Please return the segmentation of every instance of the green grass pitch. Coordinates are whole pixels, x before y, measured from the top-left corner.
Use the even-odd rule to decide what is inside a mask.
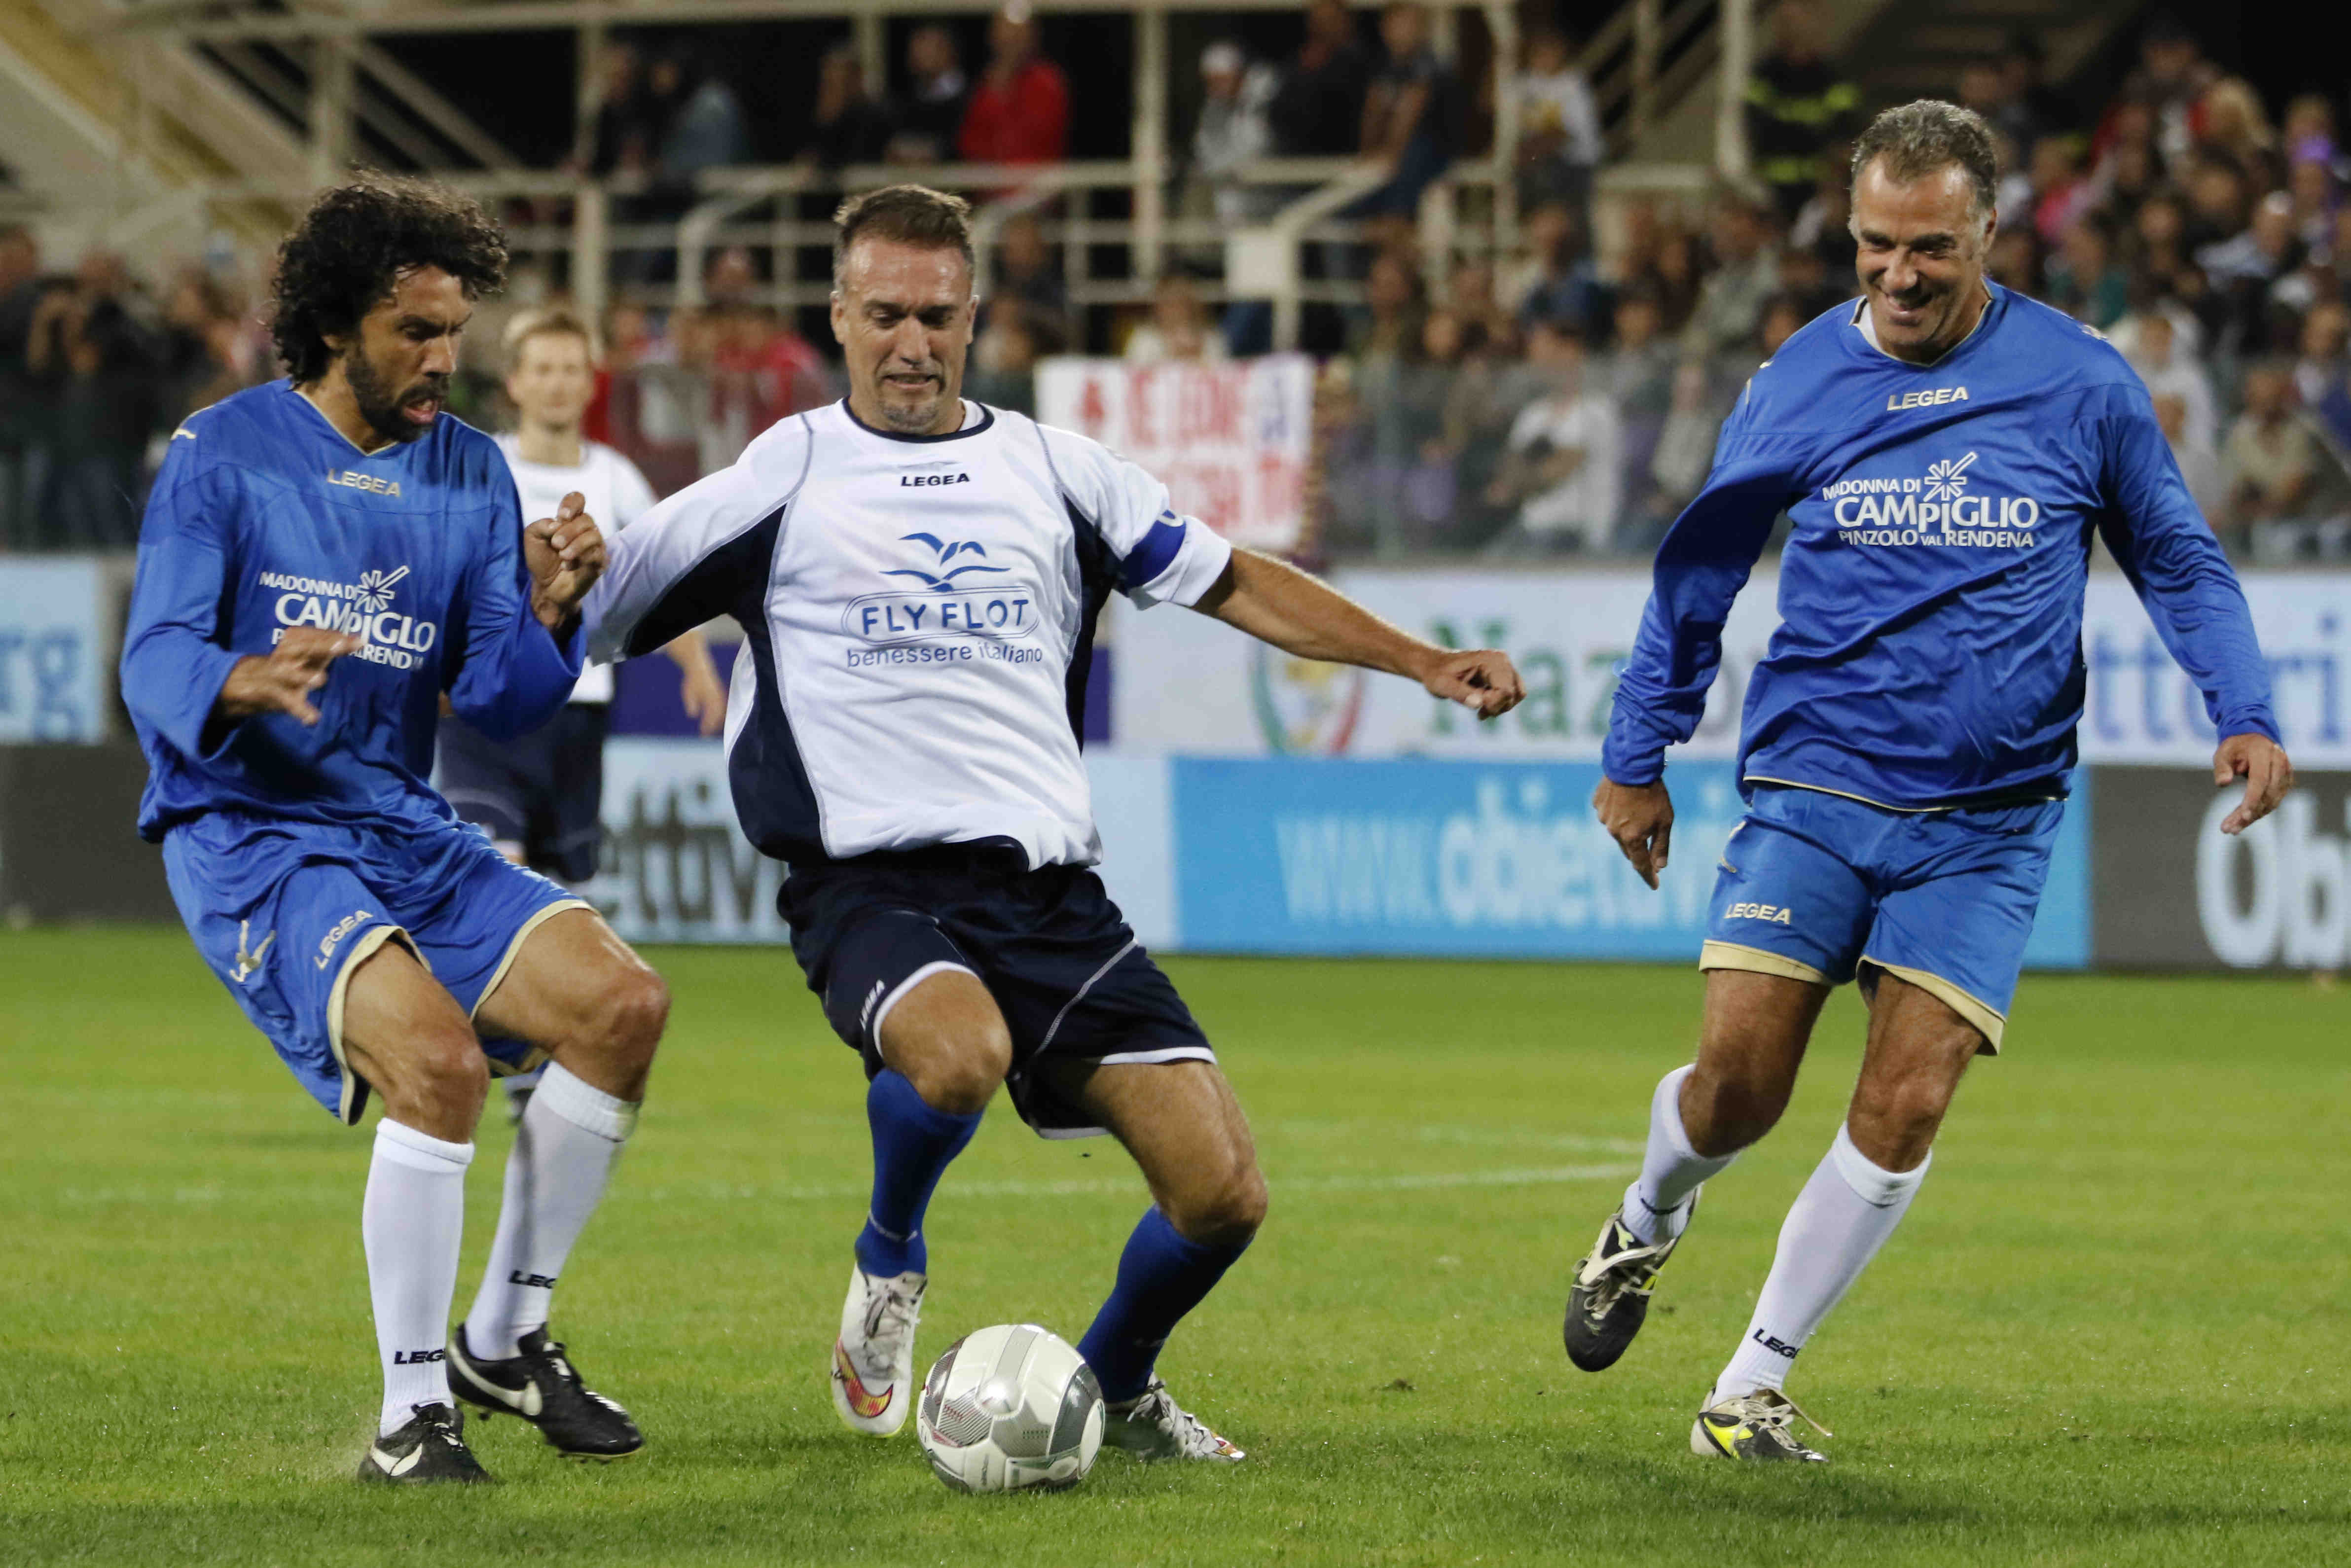
[[[928,1473],[911,1433],[882,1444],[839,1428],[823,1382],[866,1171],[859,1075],[778,951],[655,950],[676,1001],[653,1097],[611,1197],[567,1271],[555,1327],[649,1432],[645,1455],[609,1469],[566,1466],[512,1420],[472,1428],[501,1487],[459,1495],[365,1492],[348,1481],[377,1398],[357,1218],[368,1145],[303,1099],[174,930],[0,935],[0,1563],[2312,1563],[2351,1560],[2351,1265],[2346,1252],[2351,1101],[2344,996],[2301,981],[2027,977],[2005,1057],[1972,1072],[1907,1225],[1806,1354],[1794,1392],[1837,1432],[1832,1467],[1753,1471],[1687,1453],[1692,1407],[1742,1327],[1786,1206],[1825,1146],[1857,1064],[1861,1014],[1849,993],[1834,1002],[1782,1133],[1720,1180],[1627,1361],[1600,1378],[1572,1371],[1558,1343],[1565,1277],[1632,1170],[1650,1087],[1694,1040],[1698,980],[1679,968],[1186,959],[1170,962],[1252,1113],[1274,1198],[1260,1241],[1164,1358],[1173,1388],[1253,1453],[1238,1470],[1139,1466],[1111,1454],[1073,1494],[989,1500],[951,1496]],[[1115,1146],[1032,1139],[999,1103],[936,1201],[923,1363],[967,1328],[1021,1319],[1081,1333],[1144,1196]],[[488,1241],[508,1134],[492,1115],[473,1175],[461,1312]]]

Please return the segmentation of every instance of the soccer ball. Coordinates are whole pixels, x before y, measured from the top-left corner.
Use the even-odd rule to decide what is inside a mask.
[[[1057,1490],[1074,1486],[1088,1473],[1101,1448],[1106,1415],[1096,1376],[1071,1345],[1038,1324],[1015,1324],[981,1328],[953,1343],[930,1369],[916,1409],[916,1431],[935,1471],[950,1489],[968,1492],[999,1492],[1031,1488]]]

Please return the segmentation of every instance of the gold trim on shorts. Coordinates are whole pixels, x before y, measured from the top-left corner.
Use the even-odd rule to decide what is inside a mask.
[[[1861,962],[1889,973],[1933,995],[1984,1036],[1985,1044],[1979,1054],[1999,1055],[2005,1022],[2004,1016],[1948,979],[1927,971],[1888,963],[1864,955]]]
[[[468,1015],[470,1022],[502,983],[527,938],[549,917],[570,909],[586,909],[594,914],[593,904],[575,897],[553,903],[534,913],[517,929],[501,958]],[[535,1045],[519,1064],[507,1064],[494,1057],[485,1057],[494,1076],[514,1076],[535,1071],[551,1059],[548,1051]]]
[[[1698,967],[1702,971],[1726,969],[1756,972],[1824,986],[1833,984],[1823,972],[1800,961],[1757,947],[1709,938],[1703,943]]]
[[[347,951],[329,992],[327,1013],[329,1044],[342,1080],[338,1109],[339,1119],[346,1125],[355,1125],[365,1106],[367,1084],[349,1066],[342,1043],[343,1018],[348,985],[360,962],[375,954],[387,941],[395,940],[430,971],[429,965],[404,929],[386,922],[371,927]]]

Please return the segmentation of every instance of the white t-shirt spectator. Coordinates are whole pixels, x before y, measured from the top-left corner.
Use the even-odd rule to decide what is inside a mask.
[[[1520,74],[1515,78],[1522,131],[1563,133],[1565,140],[1560,154],[1567,162],[1591,169],[1602,162],[1605,152],[1598,113],[1589,87],[1581,73],[1569,68],[1551,75]]]
[[[1508,441],[1511,450],[1523,452],[1539,444],[1551,452],[1581,451],[1583,459],[1566,481],[1529,497],[1522,504],[1519,522],[1528,533],[1540,536],[1580,535],[1588,549],[1598,551],[1607,549],[1621,505],[1620,429],[1614,407],[1606,398],[1585,393],[1571,398],[1545,398],[1524,409],[1514,423]]]

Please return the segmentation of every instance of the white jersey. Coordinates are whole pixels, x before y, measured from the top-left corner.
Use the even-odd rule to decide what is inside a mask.
[[[802,862],[985,839],[1018,842],[1031,866],[1093,863],[1101,852],[1078,740],[1096,615],[1113,588],[1141,603],[1194,604],[1225,572],[1231,549],[1207,525],[1175,513],[1163,483],[1092,441],[1008,412],[967,404],[964,428],[946,435],[906,438],[858,423],[842,402],[793,417],[756,438],[735,465],[672,497],[613,544],[609,568],[586,603],[590,653],[600,660],[635,656],[720,613],[742,624],[747,653],[735,665],[726,730],[732,791],[746,836],[769,856]]]
[[[582,440],[582,463],[569,467],[528,462],[519,455],[519,437],[510,433],[495,438],[514,474],[525,522],[553,517],[566,494],[580,492],[607,540],[651,511],[656,503],[650,485],[631,460],[609,445]],[[584,667],[569,699],[573,703],[610,704],[614,695],[614,679],[610,664],[597,662]]]

